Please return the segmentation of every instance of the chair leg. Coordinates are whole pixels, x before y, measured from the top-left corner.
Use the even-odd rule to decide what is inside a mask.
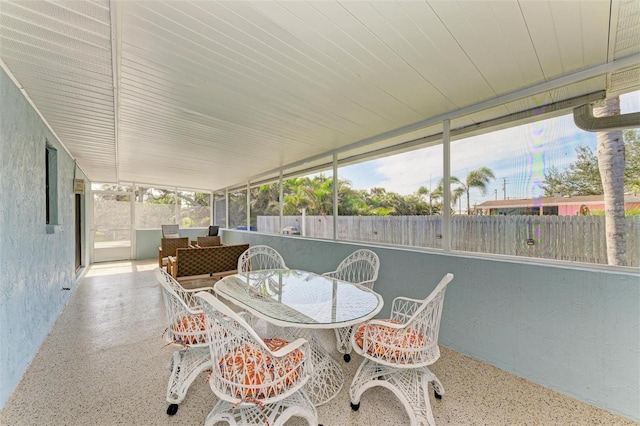
[[[212,426],[218,422],[223,421],[233,426],[238,425],[261,425],[268,424],[274,426],[282,426],[292,417],[300,417],[306,419],[310,426],[316,426],[318,422],[316,409],[303,391],[299,391],[279,401],[266,404],[261,407],[251,403],[246,403],[237,405],[227,401],[219,400],[207,417],[205,421],[205,426]]]
[[[433,383],[435,391],[445,393],[442,385],[435,375],[427,368],[411,369],[394,368],[378,364],[365,358],[358,369],[351,384],[350,390],[351,408],[356,411],[360,405],[360,400],[363,393],[370,388],[378,386],[390,389],[403,405],[410,419],[411,426],[425,425],[435,426],[435,421],[433,415],[429,398],[429,383]]]
[[[208,347],[192,347],[175,351],[172,356],[172,371],[168,383],[166,399],[171,404],[167,412],[170,415],[176,414],[178,408],[177,405],[183,401],[186,396],[187,390],[200,373],[212,367],[211,355]]]
[[[427,369],[425,376],[427,380],[427,386],[429,382],[432,384],[434,391],[434,395],[436,399],[441,399],[443,395],[444,397],[445,391],[444,387],[437,377],[431,371]]]

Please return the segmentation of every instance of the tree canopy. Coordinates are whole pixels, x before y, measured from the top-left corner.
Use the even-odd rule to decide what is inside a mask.
[[[580,146],[576,148],[577,159],[566,168],[562,170],[552,166],[545,175],[545,180],[543,184],[545,197],[560,196],[575,196],[598,195],[604,194],[598,164],[597,154],[590,147]],[[636,130],[626,130],[623,134],[625,153],[624,192],[640,193],[640,133]]]
[[[441,205],[438,198],[431,195],[425,187],[421,188],[413,194],[404,195],[378,187],[367,190],[354,189],[348,180],[338,179],[338,214],[348,216],[428,215],[441,213]],[[311,177],[297,177],[283,181],[283,215],[299,215],[304,208],[307,215],[333,215],[333,179],[322,174]],[[250,203],[252,224],[258,215],[279,215],[279,183],[275,182],[250,189]],[[231,215],[230,226],[244,225],[246,221],[246,189],[230,193],[229,199]]]

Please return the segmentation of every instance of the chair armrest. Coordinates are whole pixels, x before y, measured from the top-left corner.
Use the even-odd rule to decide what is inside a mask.
[[[399,321],[405,323],[416,311],[420,307],[424,300],[421,300],[403,297],[398,297],[393,300],[392,304],[391,313],[391,319]]]
[[[275,357],[279,358],[284,356],[289,353],[290,353],[296,349],[300,349],[307,354],[309,354],[308,347],[308,341],[302,338],[299,338],[291,342],[276,351],[271,351],[261,340],[260,342],[267,351]],[[307,346],[304,349],[303,346]]]
[[[200,292],[204,292],[209,293],[215,296],[213,287],[200,287],[202,288],[188,289],[183,289],[184,294],[183,295],[184,300],[187,305],[193,309],[197,310],[201,313],[200,303],[195,296],[195,293]]]
[[[177,261],[175,257],[171,256],[169,256],[167,262],[167,272],[175,279],[177,279],[176,275],[177,273]]]
[[[266,352],[270,354],[275,358],[281,358],[291,353],[297,349],[301,351],[304,355],[304,361],[301,365],[302,372],[301,376],[306,377],[305,382],[313,374],[314,368],[310,347],[308,341],[302,338],[299,338],[275,351],[270,350],[262,339],[258,339],[258,342]],[[290,374],[288,371],[286,374]]]
[[[303,366],[305,373],[308,374],[307,378],[313,374],[314,368],[312,360],[311,350],[308,341],[302,338],[298,338],[284,346],[276,351],[271,351],[261,339],[259,342],[265,349],[269,353],[275,358],[279,358],[283,357],[297,349],[298,349],[304,354],[305,358]]]

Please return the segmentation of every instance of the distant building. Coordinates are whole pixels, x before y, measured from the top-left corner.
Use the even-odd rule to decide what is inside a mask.
[[[604,211],[604,195],[594,195],[592,196],[562,197],[545,197],[533,199],[515,199],[488,201],[481,203],[476,207],[485,215],[558,215],[562,216],[578,214],[581,206],[586,206],[590,212],[599,211]],[[631,194],[625,196],[625,212],[635,208],[640,209],[640,195]]]

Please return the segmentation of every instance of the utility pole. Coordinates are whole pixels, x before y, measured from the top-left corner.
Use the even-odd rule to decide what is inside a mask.
[[[497,201],[498,197],[497,199],[497,189],[498,188],[494,189],[495,200]]]
[[[503,180],[503,188],[502,186],[503,192],[503,196],[504,198],[502,199],[506,200],[507,199],[506,194],[506,185],[507,183],[506,178],[502,178]]]

